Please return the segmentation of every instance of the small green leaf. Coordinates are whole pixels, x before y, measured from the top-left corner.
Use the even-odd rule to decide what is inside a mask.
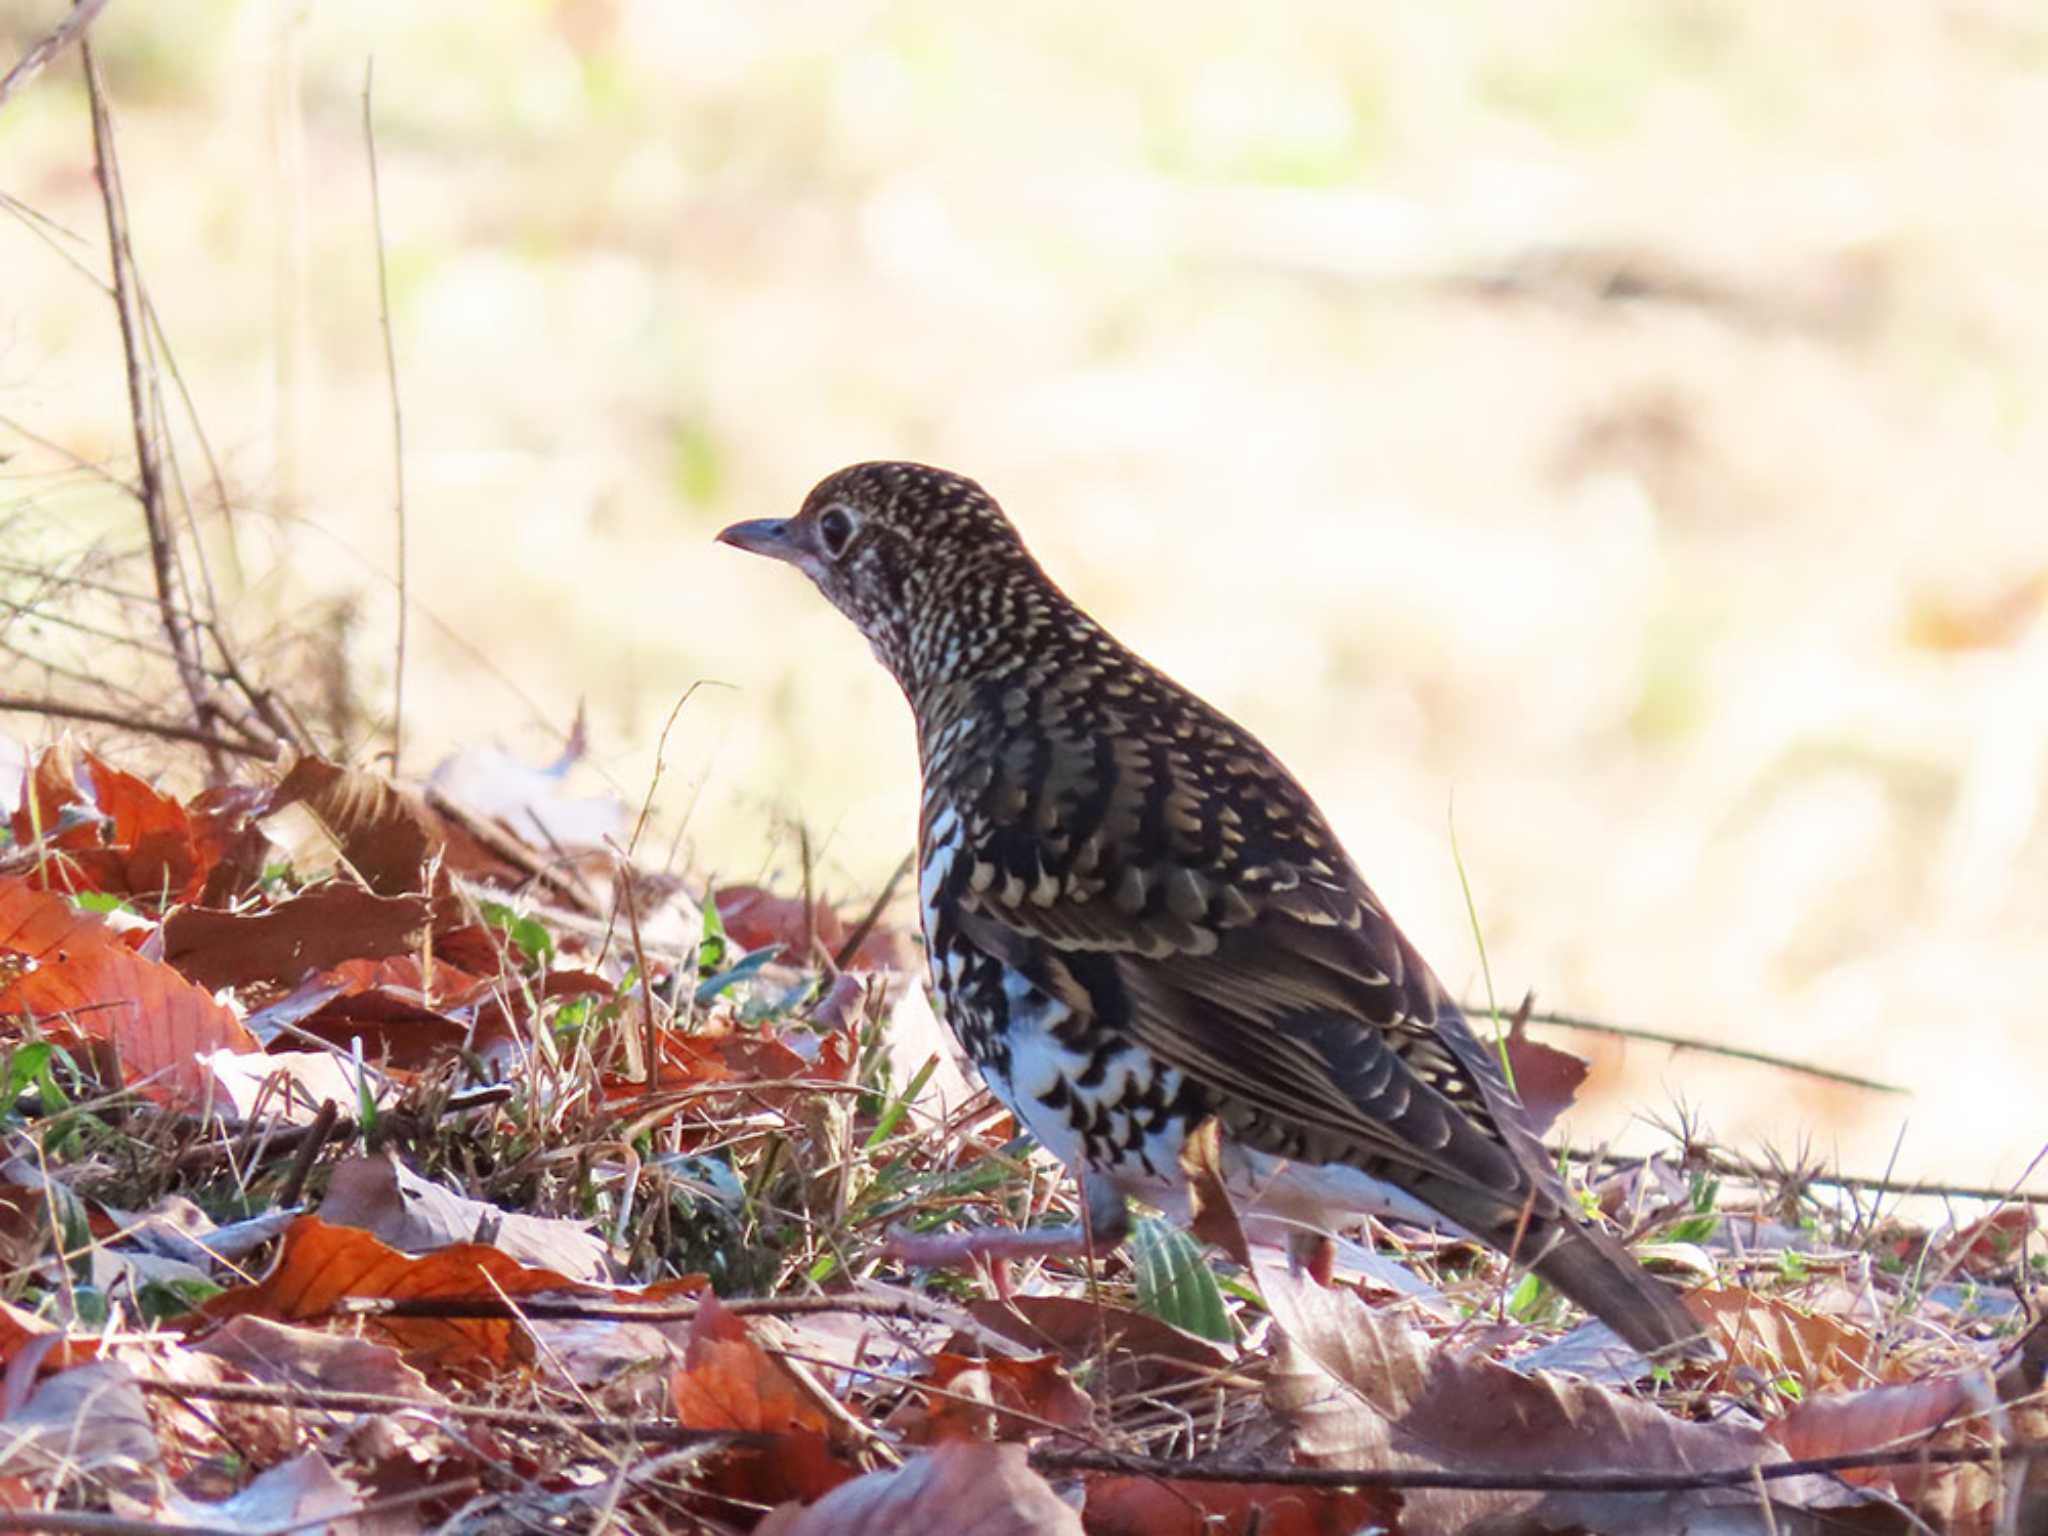
[[[702,931],[697,959],[699,975],[715,972],[724,965],[729,945],[715,901],[707,898],[702,906]]]
[[[1542,1304],[1544,1293],[1542,1281],[1533,1271],[1524,1274],[1506,1302],[1506,1309],[1511,1316],[1523,1321],[1528,1321],[1535,1315]]]
[[[18,1046],[8,1057],[5,1086],[0,1092],[9,1106],[32,1084],[36,1084],[47,1073],[54,1049],[51,1043],[44,1041],[33,1041]]]
[[[189,1313],[212,1296],[220,1293],[223,1288],[203,1279],[148,1280],[139,1287],[136,1296],[139,1309],[145,1322],[163,1322]]]
[[[1229,1342],[1233,1335],[1221,1289],[1210,1269],[1202,1246],[1184,1230],[1152,1216],[1138,1220],[1132,1234],[1138,1304],[1140,1309],[1186,1331],[1219,1342]]]
[[[780,954],[782,949],[781,944],[772,944],[746,954],[734,964],[705,978],[695,989],[694,1000],[700,1006],[708,1005],[732,986],[755,975]]]
[[[555,947],[552,935],[539,920],[529,915],[522,915],[506,904],[487,901],[480,904],[481,911],[487,922],[501,929],[510,941],[529,962],[544,969],[554,961]]]

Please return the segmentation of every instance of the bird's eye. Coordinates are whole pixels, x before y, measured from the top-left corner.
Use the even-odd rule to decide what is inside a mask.
[[[819,519],[817,526],[823,550],[827,557],[836,560],[843,554],[854,533],[854,521],[845,509],[835,505],[826,509]]]

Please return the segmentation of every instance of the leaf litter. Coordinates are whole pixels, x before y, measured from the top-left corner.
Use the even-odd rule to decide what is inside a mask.
[[[1830,1207],[1813,1179],[1740,1186],[1682,1142],[1669,1157],[1595,1177],[1585,1194],[1680,1279],[1722,1358],[1659,1372],[1492,1255],[1440,1235],[1377,1227],[1303,1265],[1299,1243],[1239,1224],[1198,1136],[1194,1234],[1153,1221],[1097,1267],[1044,1260],[1005,1276],[907,1271],[885,1258],[891,1230],[1074,1219],[1074,1192],[964,1071],[915,977],[916,941],[880,905],[647,877],[573,836],[623,819],[501,765],[420,789],[310,756],[185,801],[64,742],[30,762],[0,850],[0,1025],[4,1025],[0,1239],[10,1267],[0,1299],[0,1503],[24,1518],[65,1508],[217,1530],[618,1528],[810,1536],[939,1531],[1512,1533],[2026,1531],[2048,1522],[2046,1334],[2025,1309],[2041,1265],[2031,1207],[2006,1204],[1932,1233]],[[1516,1024],[1507,1046],[1546,1120],[1568,1105],[1584,1069]],[[296,869],[270,839],[275,817],[305,812],[329,837],[332,864]]]

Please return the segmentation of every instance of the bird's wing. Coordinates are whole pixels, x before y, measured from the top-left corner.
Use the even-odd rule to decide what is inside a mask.
[[[1352,1163],[1401,1184],[1425,1175],[1512,1207],[1545,1183],[1529,1164],[1535,1139],[1490,1055],[1391,922],[1361,899],[1350,922],[1304,917],[1278,905],[1232,928],[1179,920],[1135,922],[1109,901],[1006,904],[983,895],[957,917],[962,934],[1215,1093],[1235,1138],[1287,1158]]]

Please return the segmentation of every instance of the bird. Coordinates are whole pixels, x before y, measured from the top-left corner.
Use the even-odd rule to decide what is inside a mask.
[[[1329,1234],[1375,1215],[1463,1234],[1510,1255],[1650,1357],[1701,1354],[1705,1334],[1676,1294],[1584,1215],[1562,1182],[1498,1060],[1366,883],[1307,790],[1250,732],[1122,644],[1053,583],[998,502],[971,478],[923,464],[867,461],[826,476],[792,517],[740,521],[716,535],[723,544],[793,565],[857,628],[908,699],[923,776],[917,862],[919,911],[932,990],[961,1047],[1020,1125],[1081,1177],[1086,1226],[1035,1245],[1033,1233],[972,1233],[953,1253],[1108,1252],[1129,1233],[1132,1197],[1186,1221],[1192,1204],[1181,1152],[1212,1119],[1224,1184],[1255,1213]]]

